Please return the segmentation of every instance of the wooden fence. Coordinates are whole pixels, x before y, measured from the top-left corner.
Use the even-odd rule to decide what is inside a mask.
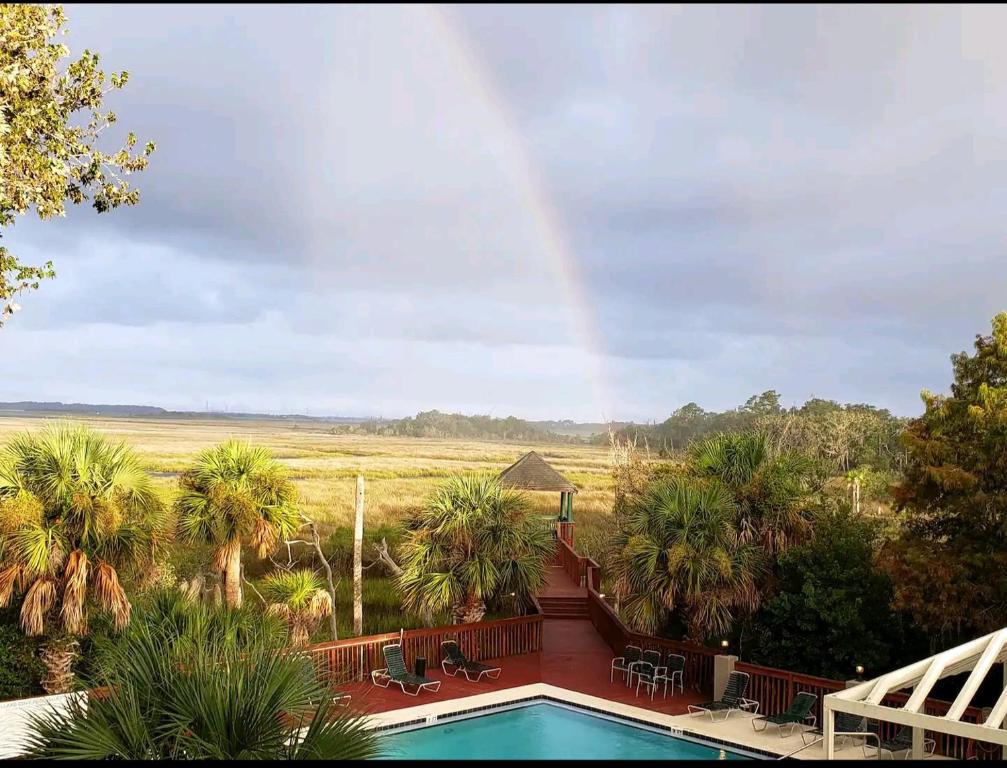
[[[429,669],[438,668],[442,660],[441,641],[449,639],[456,640],[467,657],[473,660],[503,657],[538,652],[542,647],[542,616],[538,614],[484,622],[409,630],[401,634],[404,656],[410,661],[420,656],[425,657]],[[320,676],[334,684],[367,678],[372,670],[386,667],[381,648],[400,641],[400,632],[327,642],[309,646],[304,651],[313,658]]]

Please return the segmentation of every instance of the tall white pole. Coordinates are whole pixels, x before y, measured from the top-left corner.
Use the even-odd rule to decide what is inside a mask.
[[[356,486],[353,564],[353,619],[354,635],[359,636],[363,635],[362,598],[362,546],[364,519],[364,477],[362,473],[357,475]]]

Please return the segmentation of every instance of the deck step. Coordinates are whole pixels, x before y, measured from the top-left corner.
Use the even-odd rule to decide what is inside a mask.
[[[544,616],[548,618],[579,619],[589,619],[587,600],[581,597],[539,597],[538,600]]]

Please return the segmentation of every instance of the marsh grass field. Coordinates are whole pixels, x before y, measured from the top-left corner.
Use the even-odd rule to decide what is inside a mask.
[[[285,467],[298,488],[303,512],[318,524],[340,580],[338,612],[341,634],[347,632],[351,589],[348,550],[351,540],[356,475],[361,471],[365,478],[365,539],[395,538],[403,518],[420,504],[442,479],[459,472],[499,472],[529,450],[535,450],[579,488],[573,506],[579,548],[590,552],[605,533],[605,520],[611,514],[613,495],[608,449],[597,445],[542,444],[330,434],[331,424],[273,420],[80,417],[75,414],[72,418],[0,415],[0,445],[17,432],[39,429],[54,418],[83,423],[131,446],[153,478],[165,501],[170,504],[177,490],[177,475],[190,464],[198,452],[230,437],[266,446]],[[375,570],[365,576],[365,632],[380,632],[416,624],[413,617],[402,616],[392,581]],[[209,556],[199,548],[177,544],[171,561],[179,576],[186,576],[205,566]],[[530,493],[528,497],[536,514],[555,515],[558,510],[558,494]],[[251,577],[261,574],[263,567],[249,560],[246,569]],[[365,550],[365,562],[372,556]]]

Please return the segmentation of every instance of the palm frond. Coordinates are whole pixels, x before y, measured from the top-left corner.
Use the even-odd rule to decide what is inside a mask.
[[[43,634],[45,630],[45,620],[55,604],[57,596],[56,581],[50,577],[43,576],[35,580],[29,588],[24,598],[20,615],[22,627],[27,635],[34,636]]]

